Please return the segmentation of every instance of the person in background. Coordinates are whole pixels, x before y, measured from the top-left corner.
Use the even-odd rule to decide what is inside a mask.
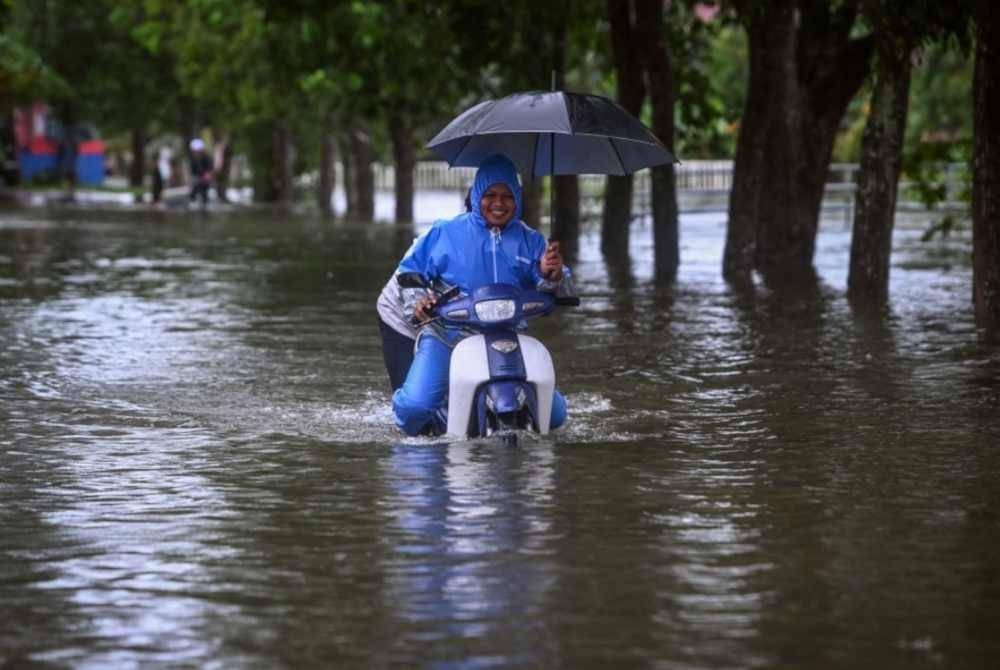
[[[191,188],[189,196],[189,201],[194,202],[196,198],[200,198],[203,207],[207,206],[209,193],[213,175],[213,164],[212,157],[207,153],[204,141],[199,138],[190,140],[190,157],[189,166],[191,178]]]
[[[172,152],[168,146],[162,146],[158,149],[152,171],[152,195],[153,203],[161,203],[163,190],[170,182],[172,171],[171,164]]]

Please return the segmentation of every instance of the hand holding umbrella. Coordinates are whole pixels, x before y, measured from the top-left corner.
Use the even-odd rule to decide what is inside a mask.
[[[541,274],[548,279],[555,281],[561,279],[562,275],[563,261],[560,251],[558,241],[550,239],[543,255],[539,262]]]

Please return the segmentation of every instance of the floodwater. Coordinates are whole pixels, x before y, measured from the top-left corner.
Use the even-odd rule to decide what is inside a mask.
[[[393,430],[373,311],[376,294],[413,236],[385,224],[350,225],[276,213],[188,214],[82,211],[0,211],[0,665],[5,667],[428,668],[979,668],[1000,663],[1000,352],[980,342],[971,320],[968,240],[920,243],[918,229],[897,232],[891,310],[883,315],[854,313],[843,295],[850,235],[833,222],[818,238],[818,283],[737,295],[719,279],[723,214],[690,215],[683,219],[683,267],[673,291],[651,285],[649,230],[635,226],[632,269],[607,269],[588,234],[576,269],[584,305],[534,323],[533,330],[550,348],[572,413],[566,430],[507,449],[491,443],[403,439]]]

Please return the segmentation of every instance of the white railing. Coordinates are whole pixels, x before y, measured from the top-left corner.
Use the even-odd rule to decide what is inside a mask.
[[[733,160],[689,160],[675,166],[676,183],[682,211],[719,211],[728,208],[728,195],[732,186]],[[831,163],[824,201],[824,210],[844,211],[845,225],[850,225],[853,214],[857,177],[861,167],[854,163]],[[474,168],[450,168],[445,162],[431,161],[419,161],[415,169],[414,182],[415,190],[451,190],[463,192],[470,187],[475,172]],[[960,210],[967,207],[967,202],[962,198],[961,189],[968,180],[968,166],[960,163],[943,164],[945,194],[937,208],[944,210]],[[582,204],[585,214],[599,210],[603,196],[605,177],[601,175],[580,175],[580,188]],[[650,192],[650,170],[643,170],[635,174],[633,211],[637,217],[649,214]],[[904,210],[925,210],[924,204],[915,198],[912,182],[900,182],[897,208]],[[375,164],[375,189],[391,191],[394,187],[394,170],[391,164]]]

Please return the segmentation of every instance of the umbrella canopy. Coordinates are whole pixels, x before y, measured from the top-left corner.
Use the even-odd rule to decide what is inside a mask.
[[[508,156],[525,176],[584,174],[626,175],[642,168],[677,162],[675,158],[641,122],[613,101],[601,96],[560,91],[544,92],[514,93],[501,99],[482,102],[460,114],[427,144],[427,148],[453,166],[477,167],[485,157],[498,153]]]

